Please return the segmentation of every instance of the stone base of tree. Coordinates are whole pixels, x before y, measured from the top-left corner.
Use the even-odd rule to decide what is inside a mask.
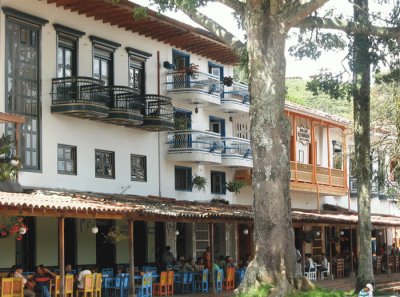
[[[0,191],[4,192],[21,193],[23,192],[23,188],[22,187],[18,182],[19,181],[3,181],[5,182],[0,182]]]

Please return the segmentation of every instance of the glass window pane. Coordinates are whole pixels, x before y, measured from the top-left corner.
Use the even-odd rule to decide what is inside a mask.
[[[93,62],[94,66],[93,64],[93,71],[94,75],[100,76],[100,60],[97,58],[95,58]]]
[[[65,161],[61,160],[59,160],[58,163],[58,168],[57,166],[58,170],[59,171],[64,171],[65,165]]]
[[[62,48],[58,48],[57,53],[57,63],[59,64],[63,64],[64,59],[63,58],[63,52]]]

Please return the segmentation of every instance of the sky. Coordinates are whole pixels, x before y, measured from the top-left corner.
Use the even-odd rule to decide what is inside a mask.
[[[320,58],[315,61],[309,59],[299,60],[291,56],[286,51],[286,62],[287,66],[286,71],[286,77],[300,77],[307,79],[311,76],[319,73],[321,68],[323,68],[334,73],[340,72],[343,69],[342,62],[346,54],[345,52],[334,52],[323,52]],[[233,10],[217,2],[213,2],[208,4],[205,8],[198,9],[203,13],[211,18],[227,29],[241,40],[244,40],[244,32],[237,28],[237,23],[232,14]],[[349,5],[348,0],[333,0],[323,7],[326,9],[333,9],[338,10],[338,6],[344,15],[352,15],[352,7]],[[179,10],[178,12],[167,12],[163,14],[195,27],[201,27]],[[129,0],[144,6],[149,7],[149,0]],[[296,40],[288,38],[287,43],[287,48],[293,44]],[[372,10],[378,8],[372,2],[370,5]]]

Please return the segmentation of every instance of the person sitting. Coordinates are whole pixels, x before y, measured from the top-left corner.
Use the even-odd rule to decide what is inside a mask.
[[[87,268],[86,268],[81,271],[80,272],[77,278],[77,283],[78,281],[77,288],[80,289],[84,289],[84,276],[88,274],[92,274],[92,271]]]
[[[49,288],[50,290],[50,283],[51,281],[55,276],[56,275],[42,265],[38,265],[36,269],[36,272],[33,278],[36,284],[35,290],[40,294],[40,297],[50,297],[50,293]]]
[[[220,268],[221,269],[225,269],[226,267],[227,261],[226,263],[225,257],[221,255],[219,258],[218,265]]]
[[[373,297],[373,286],[371,284],[367,284],[363,289],[362,288],[358,294],[358,297]]]
[[[201,257],[199,257],[196,264],[196,271],[201,271],[205,269],[203,262],[203,258]]]
[[[34,282],[30,281],[29,281],[22,275],[23,271],[23,270],[22,266],[16,265],[15,264],[12,268],[12,270],[8,275],[8,277],[11,277],[22,278],[24,288],[23,291],[24,297],[35,297],[35,293],[33,290],[34,284],[35,286]]]
[[[322,254],[321,264],[321,268],[320,270],[321,272],[328,271],[328,261],[326,256],[324,255],[326,254]]]
[[[72,271],[72,266],[71,264],[67,264],[66,266],[65,264],[65,275],[73,275],[74,273]]]
[[[226,268],[235,268],[236,266],[234,262],[233,263],[233,258],[229,256],[227,256],[226,259]]]
[[[184,265],[183,268],[183,272],[193,272],[195,270],[195,266],[194,259],[190,258]]]
[[[178,268],[179,272],[184,272],[184,268],[186,263],[185,258],[184,256],[180,256],[178,262]]]
[[[316,270],[316,266],[310,254],[308,254],[307,256],[306,254],[305,261],[305,271],[307,272],[311,272]]]

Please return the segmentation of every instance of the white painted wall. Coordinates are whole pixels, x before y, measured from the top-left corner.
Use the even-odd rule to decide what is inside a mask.
[[[58,225],[57,218],[45,217],[35,217],[36,223],[34,232],[36,236],[36,245],[35,249],[36,255],[36,265],[42,264],[46,266],[58,266]],[[32,230],[27,231],[32,233]]]

